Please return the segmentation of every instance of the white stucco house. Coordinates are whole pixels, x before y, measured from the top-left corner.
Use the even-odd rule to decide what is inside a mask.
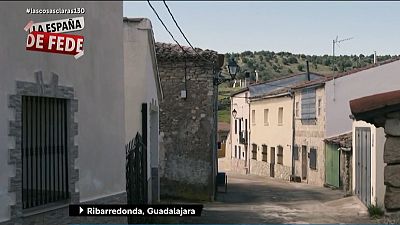
[[[150,23],[147,19],[123,19],[123,2],[0,2],[0,17],[2,22],[0,28],[0,41],[7,44],[0,45],[1,72],[0,83],[0,154],[0,224],[75,224],[90,221],[83,218],[68,217],[68,203],[97,203],[122,204],[126,202],[126,156],[125,145],[138,131],[144,136],[148,151],[147,159],[148,201],[158,201],[157,157],[158,147],[158,104],[162,97],[154,51],[154,41]],[[85,25],[83,30],[68,33],[84,36],[84,55],[77,59],[68,55],[29,51],[25,49],[27,34],[23,27],[30,21],[39,22],[72,18],[73,14],[26,14],[26,8],[40,9],[85,8]],[[95,218],[89,222],[102,223],[107,222],[104,218]],[[115,218],[113,222],[126,223],[126,217]]]
[[[146,140],[144,141],[147,147],[147,167],[148,199],[149,203],[159,201],[160,195],[159,185],[160,181],[159,174],[159,104],[162,100],[163,96],[157,64],[155,49],[155,43],[151,20],[144,18],[123,18],[124,41],[124,79],[125,101],[125,143],[127,143],[135,137],[137,133],[141,134]]]
[[[249,173],[275,177],[288,180],[293,171],[292,164],[293,130],[293,99],[288,88],[309,81],[318,80],[325,77],[323,75],[312,73],[302,73],[289,75],[278,79],[251,85],[232,94],[231,99],[231,125],[229,147],[225,158],[219,159],[221,170],[233,171],[246,174]],[[271,123],[264,121],[270,119]],[[275,95],[278,91],[279,95]]]

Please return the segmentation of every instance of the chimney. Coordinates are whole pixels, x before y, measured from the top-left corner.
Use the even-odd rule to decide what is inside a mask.
[[[375,65],[377,62],[377,58],[376,51],[374,51],[374,55],[373,62]]]
[[[258,83],[259,78],[258,71],[256,69],[255,71],[256,83]]]
[[[307,74],[307,80],[310,81],[310,75],[309,66],[309,62],[310,61],[306,60],[306,64]]]

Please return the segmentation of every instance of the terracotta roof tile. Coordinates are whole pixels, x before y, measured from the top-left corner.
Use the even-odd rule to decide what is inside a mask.
[[[324,141],[327,143],[339,145],[340,147],[351,148],[352,146],[352,132],[348,132],[350,133],[347,133],[332,137],[328,138],[327,137]]]
[[[222,122],[218,122],[218,131],[229,131],[230,129],[230,124],[228,123]]]
[[[364,113],[386,107],[400,104],[400,90],[396,90],[398,91],[394,91],[383,93],[377,94],[356,99],[350,101],[350,105],[351,111],[353,114],[357,114]]]
[[[199,48],[195,48],[196,52],[190,47],[186,46],[182,46],[183,50],[176,44],[166,43],[162,43],[158,42],[155,44],[157,59],[162,60],[170,61],[179,60],[187,59],[194,60],[201,60],[205,61],[204,58],[211,61],[217,61],[218,59],[218,54],[216,51],[210,50],[209,49],[203,50]],[[198,54],[195,53],[197,52]]]

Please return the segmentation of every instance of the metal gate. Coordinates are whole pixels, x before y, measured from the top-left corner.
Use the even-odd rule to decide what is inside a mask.
[[[147,204],[147,196],[146,192],[147,188],[147,174],[145,174],[146,161],[144,161],[144,155],[148,153],[146,153],[146,148],[143,144],[141,134],[137,133],[136,137],[132,140],[126,145],[126,178],[127,200],[128,204]]]
[[[370,128],[366,127],[357,127],[355,130],[355,154],[356,152],[355,159],[356,172],[355,183],[355,191],[358,198],[366,205],[371,204],[371,132]]]
[[[326,144],[325,165],[325,176],[326,184],[331,185],[329,186],[339,187],[340,185],[340,180],[339,182],[340,174],[340,166],[339,168],[340,160],[340,151],[338,150],[339,146],[338,145],[330,144]]]
[[[126,154],[126,181],[127,203],[130,204],[148,204],[148,191],[147,168],[147,119],[148,119],[147,115],[148,111],[147,108],[147,104],[142,104],[142,130],[143,136],[138,132],[133,140],[132,140],[125,146]],[[128,217],[128,224],[141,223],[145,223],[147,218],[138,217]]]

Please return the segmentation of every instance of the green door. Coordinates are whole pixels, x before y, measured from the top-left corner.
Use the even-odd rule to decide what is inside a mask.
[[[338,150],[339,146],[337,145],[330,144],[326,144],[325,165],[325,172],[326,184],[336,187],[339,187],[340,183],[339,182],[340,170],[339,165],[340,161],[339,157],[340,151]]]

